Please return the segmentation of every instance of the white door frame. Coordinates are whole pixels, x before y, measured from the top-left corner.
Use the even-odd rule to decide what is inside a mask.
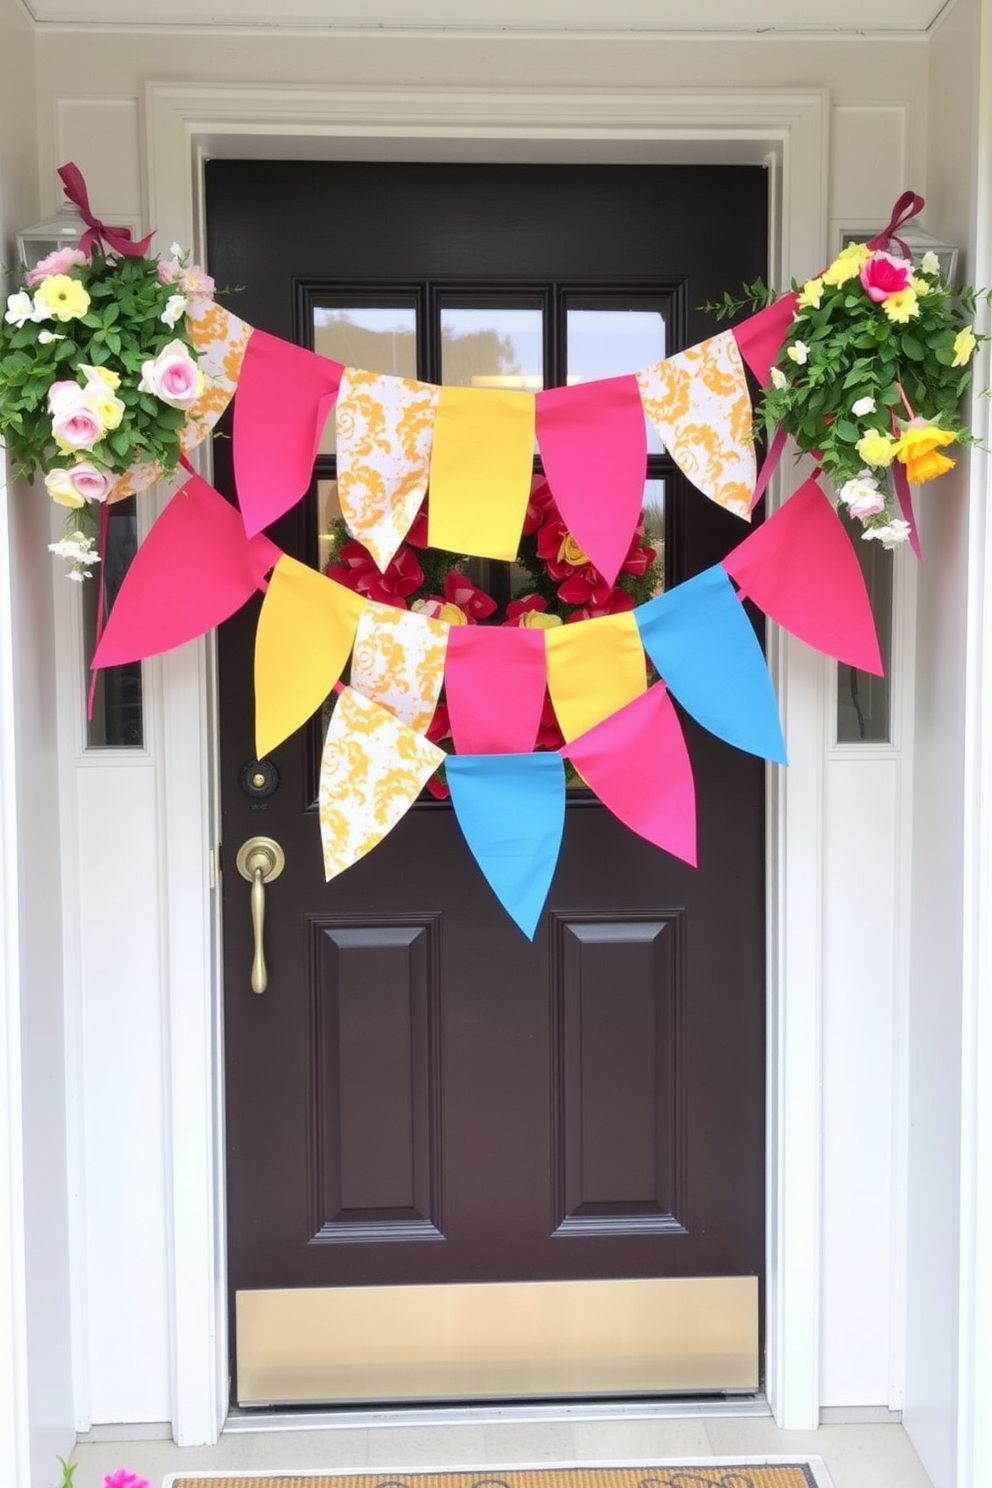
[[[281,88],[155,84],[146,86],[147,218],[164,242],[178,240],[203,255],[203,162],[210,157],[759,163],[770,169],[772,283],[813,274],[827,258],[828,102],[826,90],[774,91],[373,88]],[[223,1069],[218,896],[213,870],[217,814],[214,646],[207,638],[147,664],[146,684],[157,704],[150,711],[163,764],[159,822],[165,871],[172,1217],[173,1425],[180,1445],[215,1441],[227,1413],[226,1245],[223,1186]],[[818,1424],[820,1245],[820,1041],[824,711],[831,671],[822,658],[772,628],[769,651],[791,766],[768,771],[768,1032],[766,1377],[768,1396],[779,1426],[810,1429]]]

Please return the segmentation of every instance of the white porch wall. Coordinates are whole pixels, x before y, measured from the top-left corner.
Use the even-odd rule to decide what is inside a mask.
[[[982,571],[987,493],[976,480],[969,494],[966,469],[958,468],[933,502],[919,501],[927,560],[921,571],[918,609],[915,800],[918,851],[914,863],[911,955],[908,1150],[908,1295],[905,1421],[919,1454],[938,1488],[966,1488],[985,1480],[972,1474],[971,1444],[959,1436],[970,1409],[960,1363],[972,1305],[961,1263],[972,1196],[962,1185],[962,1138],[970,1121],[962,1075],[973,1057],[965,1033],[979,988],[969,985],[968,922],[972,912],[987,916],[987,907],[973,901],[976,886],[968,868],[980,820],[980,784],[976,774],[982,707],[980,656],[984,575]],[[976,220],[990,143],[980,135],[981,90],[992,84],[981,72],[983,28],[986,42],[992,10],[984,0],[959,0],[936,32],[930,48],[930,92],[934,103],[929,134],[931,205],[944,233],[964,245],[989,231]],[[966,254],[960,277],[988,282],[989,262],[977,263]],[[980,430],[989,417],[980,398],[973,421]],[[987,1413],[987,1401],[978,1403],[974,1428]]]
[[[928,53],[925,41],[741,39],[732,41],[548,38],[224,35],[199,29],[195,35],[46,31],[37,39],[40,184],[44,209],[57,201],[56,165],[74,158],[88,179],[94,209],[108,220],[140,220],[145,195],[141,100],[146,81],[289,84],[705,88],[709,89],[828,88],[832,99],[829,256],[841,229],[877,226],[906,185],[926,193]],[[77,1231],[81,1236],[76,1294],[78,1424],[172,1419],[168,1350],[169,1285],[164,1176],[169,1169],[165,984],[157,952],[164,893],[160,875],[161,767],[154,745],[126,765],[81,751],[79,656],[60,652],[61,750],[67,805],[66,882],[73,897],[67,960],[77,971],[68,984],[74,1040],[69,1050],[70,1088],[75,1090]],[[900,1405],[904,1208],[896,1113],[906,1084],[899,1057],[907,1042],[902,943],[907,932],[910,732],[901,713],[911,706],[912,633],[897,637],[897,732],[891,749],[833,750],[833,667],[823,662],[825,781],[823,1012],[824,1027],[823,1296],[809,1301],[822,1316],[821,1403],[835,1407]],[[123,1061],[142,1091],[119,1124],[107,1117],[107,1092],[115,1088]],[[115,924],[106,877],[126,894],[127,955],[111,940]],[[118,1192],[140,1221],[141,1245],[131,1227],[109,1222]],[[851,865],[879,891],[869,916],[851,881]],[[159,247],[171,241],[171,224],[160,222]],[[911,614],[912,577],[899,590]]]
[[[55,653],[51,566],[47,552],[49,503],[24,488],[6,484],[5,460],[0,452],[0,907],[0,1085],[0,1482],[46,1488],[57,1475],[56,1453],[67,1454],[74,1440],[68,1339],[70,1330],[65,1097],[63,1083],[63,1017],[56,736],[52,680]],[[37,214],[34,41],[17,0],[0,0],[0,262],[13,261],[13,233]]]

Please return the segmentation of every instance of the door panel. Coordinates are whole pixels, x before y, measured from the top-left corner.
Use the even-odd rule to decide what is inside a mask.
[[[238,780],[252,753],[252,649],[257,604],[224,625],[220,634],[223,840],[228,864],[244,838],[262,832],[282,842],[288,866],[267,892],[268,992],[251,994],[248,886],[228,870],[225,891],[228,1214],[233,1325],[235,1296],[273,1289],[351,1289],[717,1277],[760,1278],[763,1253],[764,766],[683,720],[696,780],[700,868],[694,871],[632,835],[583,790],[570,793],[559,868],[533,945],[524,938],[491,896],[446,802],[421,800],[371,855],[325,886],[314,798],[320,745],[319,719],[274,752],[281,783],[264,801],[247,797]],[[666,354],[713,332],[694,307],[766,267],[765,175],[752,169],[265,164],[212,161],[207,173],[210,268],[219,281],[248,286],[232,303],[250,323],[310,345],[317,304],[415,306],[418,375],[440,381],[444,306],[543,306],[543,367],[515,356],[506,374],[564,382],[570,354],[586,363],[589,319],[574,319],[576,347],[568,346],[569,310],[641,313],[663,303]],[[665,488],[666,582],[670,585],[715,562],[745,534],[740,523],[687,487],[659,447],[645,472]],[[316,484],[334,480],[332,446],[325,437],[310,498],[271,531],[282,549],[317,564]],[[224,442],[217,449],[218,482],[231,486]]]

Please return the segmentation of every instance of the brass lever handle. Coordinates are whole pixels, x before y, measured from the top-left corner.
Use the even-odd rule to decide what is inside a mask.
[[[260,994],[266,990],[268,982],[264,951],[265,884],[277,878],[282,872],[285,865],[285,854],[280,845],[268,837],[254,837],[245,841],[237,852],[236,866],[243,877],[251,883],[251,910],[253,930],[253,956],[251,976],[252,991]]]

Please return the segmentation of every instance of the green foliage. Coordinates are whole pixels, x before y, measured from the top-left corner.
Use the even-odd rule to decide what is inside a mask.
[[[28,319],[18,326],[10,308],[18,292],[31,296],[33,291],[19,283],[7,300],[8,313],[0,318],[0,432],[21,474],[28,476],[68,467],[81,457],[116,476],[136,463],[158,462],[166,473],[175,467],[181,454],[180,437],[186,414],[137,389],[145,362],[153,360],[172,342],[179,341],[197,359],[181,314],[173,327],[160,318],[177,285],[160,283],[157,258],[105,256],[94,247],[91,263],[72,266],[67,276],[84,288],[90,299],[86,313],[71,319]],[[47,393],[54,382],[73,381],[86,385],[81,366],[106,369],[121,380],[115,394],[126,407],[117,429],[108,429],[94,448],[64,453],[53,438]]]

